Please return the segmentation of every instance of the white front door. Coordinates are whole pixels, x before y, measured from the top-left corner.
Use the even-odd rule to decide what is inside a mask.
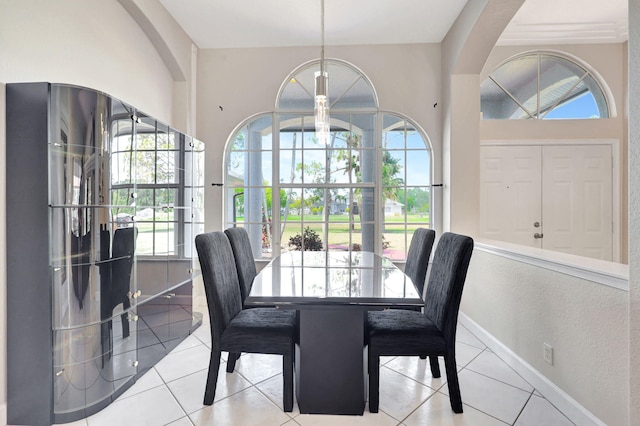
[[[542,186],[543,196],[542,212],[544,236],[543,247],[547,249],[606,260],[613,260],[612,247],[613,226],[612,221],[612,160],[611,145],[591,145],[573,146],[551,146],[543,148]]]
[[[612,145],[563,145],[549,146],[533,145],[493,146],[487,145],[480,148],[480,235],[486,238],[606,260],[613,260],[612,167]]]
[[[480,171],[480,232],[483,237],[503,241],[535,247],[541,247],[541,240],[534,237],[535,233],[541,233],[540,224],[542,219],[541,202],[541,146],[483,146],[480,151],[481,164]]]

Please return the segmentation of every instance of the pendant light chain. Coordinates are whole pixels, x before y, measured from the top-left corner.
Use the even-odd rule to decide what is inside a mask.
[[[328,95],[328,87],[327,83],[328,77],[325,72],[324,41],[324,16],[325,18],[324,0],[321,0],[321,47],[320,72],[315,74],[315,89],[314,104],[315,128],[317,141],[322,145],[329,145],[330,133],[329,102]]]
[[[321,0],[321,55],[320,70],[322,74],[324,71],[324,52],[325,44],[324,33],[325,35],[324,27],[325,13],[324,0]]]

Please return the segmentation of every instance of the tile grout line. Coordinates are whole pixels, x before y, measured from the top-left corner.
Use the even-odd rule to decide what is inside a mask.
[[[274,401],[265,393],[260,390],[257,386],[258,385],[252,383],[252,387],[253,387],[263,396],[270,402],[275,405],[278,409],[284,411],[282,412],[290,418],[284,423],[287,423],[292,420],[296,420],[294,419],[298,416],[292,416],[291,413],[285,412],[283,407],[280,407],[280,405]],[[258,383],[262,383],[276,376],[275,375],[270,378],[264,380]],[[296,405],[295,396],[295,391],[294,394],[294,405]]]
[[[434,389],[434,388],[419,381],[414,378],[394,369],[387,365],[395,359],[399,358],[399,356],[396,356],[381,366],[381,368],[386,368],[391,371],[401,376],[417,383],[430,389],[434,391],[432,394],[423,401],[413,410],[406,416],[400,420],[396,418],[385,412],[385,414],[389,415],[392,419],[399,420],[400,425],[410,416],[414,413],[423,405],[436,394],[440,394],[449,397],[446,394],[439,392],[447,384],[448,380],[444,381],[438,388]],[[485,345],[484,349],[475,347],[471,345],[468,345],[478,349],[482,349],[478,354],[473,357],[470,361],[460,368],[459,373],[464,370],[467,366],[482,354],[486,349],[488,349]],[[468,406],[475,409],[480,412],[498,420],[497,418],[474,407]],[[429,366],[425,366],[425,370],[426,368]]]
[[[240,373],[234,370],[234,373],[229,374],[237,374],[245,380],[245,381],[251,385],[229,394],[224,397],[214,401],[211,406],[207,406],[203,404],[202,408],[200,408],[189,413],[187,413],[187,417],[196,412],[205,409],[214,405],[231,397],[239,394],[255,386],[255,385],[244,376]],[[208,366],[207,368],[194,372],[173,380],[166,382],[161,378],[171,394],[177,401],[177,399],[171,390],[169,384],[181,379],[197,374],[205,370],[209,371],[208,370]],[[178,401],[178,403],[185,412],[186,411]],[[222,359],[220,360],[225,363],[227,362]]]
[[[428,388],[434,391],[437,391],[441,389],[448,382],[444,381],[438,388],[434,388],[418,380],[403,373],[385,365],[380,368],[385,368],[399,375],[412,381]],[[444,379],[438,378],[434,378],[432,375],[431,378],[435,380],[439,379],[443,380]]]
[[[534,386],[532,385],[526,380],[516,371],[508,364],[501,358],[487,347],[485,347],[487,353],[495,355],[510,371],[517,375],[521,379],[535,390]],[[472,369],[469,371],[473,371],[479,374],[484,374],[482,373]],[[501,380],[497,379],[493,379],[503,382]],[[528,390],[522,389],[524,391],[528,392]],[[490,376],[486,376],[492,378],[494,378]],[[504,383],[508,384],[510,383],[502,382]],[[517,389],[517,386],[513,386],[516,387]]]
[[[286,422],[281,424],[280,426],[283,426],[289,424],[293,421],[294,424],[300,426],[301,426],[300,423],[299,423],[294,419],[296,418],[292,418],[286,421]]]
[[[570,418],[550,401],[540,393],[538,394],[540,395],[535,395],[536,390],[535,387],[533,392],[532,397],[535,396],[544,400],[549,404],[567,420],[571,424],[575,426],[575,424]]]
[[[463,367],[458,371],[458,374],[465,369],[472,372],[483,376],[493,380],[510,386],[520,390],[520,389],[491,377],[478,373],[473,370],[467,368],[470,363],[477,359],[480,355],[486,351],[492,352],[486,346],[484,350],[483,350],[474,357]],[[475,410],[499,421],[507,425],[509,424],[493,415],[473,406],[462,403]],[[522,408],[523,410],[527,403],[525,403]],[[521,390],[525,393],[527,391]]]
[[[282,372],[275,374],[267,378],[261,380],[255,383],[239,372],[236,372],[243,378],[262,395],[266,398],[272,403],[279,409],[283,410],[283,413],[289,417],[288,421],[293,420],[299,416],[294,416],[290,413],[284,412],[284,408],[279,406],[279,404],[274,401],[265,393],[261,391],[258,387],[258,385],[274,378],[278,376],[282,376]],[[295,399],[296,399],[295,392],[294,388],[294,405],[298,404]]]
[[[440,393],[436,390],[428,397],[423,401],[413,410],[403,418],[404,419],[399,420],[399,425],[401,425],[412,415],[421,407],[435,395]],[[392,417],[393,418],[394,417],[390,415],[390,417]]]
[[[520,417],[524,411],[524,410],[531,399],[532,398],[535,391],[535,389],[533,389],[530,394],[527,400],[523,406],[514,420],[512,424],[512,426],[514,426],[517,422]]]
[[[213,402],[212,406],[233,396],[241,393],[249,389],[254,388],[278,408],[281,408],[256,386],[283,373],[277,373],[261,380],[255,383],[235,368],[233,373],[227,373],[230,374],[236,374],[246,381],[250,386],[229,394],[225,396],[225,397]],[[174,379],[170,381],[166,381],[154,366],[153,368],[161,379],[163,383],[147,390],[154,389],[163,385],[164,385],[171,394],[185,414],[187,418],[191,421],[189,415],[208,407],[203,405],[203,407],[190,413],[187,413],[183,406],[179,402],[169,386],[169,384],[181,379],[201,372],[208,369],[208,367],[185,375]],[[175,352],[179,353],[198,347],[198,345]],[[228,362],[222,357],[221,358],[221,367]],[[288,413],[285,413],[291,418],[287,421],[294,419]],[[205,343],[201,345],[210,350]],[[195,335],[196,339],[200,340]],[[226,371],[223,372],[227,375]]]
[[[181,418],[186,417],[192,425],[194,424],[192,423],[190,418],[189,415],[184,408],[180,403],[177,398],[171,390],[171,389],[168,385],[168,383],[156,369],[156,373],[159,376],[163,384],[163,385],[183,412],[185,416],[179,418],[173,421],[177,421]],[[153,368],[155,371],[155,364]],[[166,425],[170,424],[171,423],[167,423]],[[182,376],[185,377],[187,376]]]
[[[492,376],[483,373],[467,367],[465,367],[466,370],[485,377],[498,382],[519,390],[523,391],[524,392],[532,392],[536,390],[534,387],[529,384],[530,385],[532,390],[523,389],[510,383],[504,381]],[[525,381],[527,384],[529,383]]]

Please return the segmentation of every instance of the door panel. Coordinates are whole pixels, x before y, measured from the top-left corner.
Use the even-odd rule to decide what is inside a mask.
[[[610,145],[584,145],[538,146],[483,146],[480,150],[480,233],[482,237],[611,261],[613,256],[612,205],[612,149]],[[543,238],[534,238],[535,233],[542,234]],[[533,226],[538,221],[539,227]]]
[[[549,146],[543,148],[542,186],[543,200],[542,206],[544,234],[543,247],[547,249],[612,261],[612,186],[611,149],[610,145],[585,146]]]
[[[541,240],[534,238],[534,234],[542,231],[533,224],[541,221],[541,146],[483,146],[480,150],[481,165],[480,170],[480,232],[482,237],[535,247],[541,247]]]

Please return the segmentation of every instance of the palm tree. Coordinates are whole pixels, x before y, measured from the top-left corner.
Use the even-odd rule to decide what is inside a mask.
[[[395,176],[400,173],[402,168],[399,163],[399,159],[392,156],[390,151],[386,150],[383,152],[382,171],[382,194],[385,199],[390,199],[397,202],[397,188],[404,184],[403,178]]]

